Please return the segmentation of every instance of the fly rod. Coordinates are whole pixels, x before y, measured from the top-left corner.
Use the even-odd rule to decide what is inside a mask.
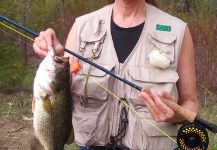
[[[195,122],[201,125],[206,128],[212,132],[217,133],[217,126],[202,119],[198,117],[196,113],[189,110],[185,109],[174,102],[170,100],[166,99],[161,96],[160,97],[164,102],[164,103],[172,109],[177,113],[183,117],[189,122],[191,123]],[[115,78],[121,81],[139,91],[145,91],[143,88],[117,75],[113,72],[108,70],[101,66],[81,56],[66,48],[64,48],[64,51],[70,54],[87,63],[110,75]],[[40,35],[39,34],[13,21],[6,17],[2,16],[0,16],[0,20],[2,20],[8,23],[13,25],[18,28],[36,37]]]

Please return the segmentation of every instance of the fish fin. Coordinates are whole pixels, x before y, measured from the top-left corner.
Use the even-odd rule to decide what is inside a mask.
[[[72,126],[71,131],[69,135],[68,140],[66,142],[67,145],[72,144],[74,141],[74,131]]]
[[[51,101],[49,97],[45,97],[47,98],[43,100],[43,107],[47,113],[51,113],[52,111],[52,106]]]
[[[43,146],[35,135],[34,134],[30,142],[30,150],[45,150]]]
[[[32,113],[34,113],[35,107],[35,98],[33,96],[32,103]]]

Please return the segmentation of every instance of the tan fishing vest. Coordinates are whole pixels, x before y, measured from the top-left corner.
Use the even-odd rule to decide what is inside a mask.
[[[181,46],[185,30],[186,24],[180,20],[170,15],[163,12],[157,8],[149,4],[145,4],[146,10],[146,18],[145,25],[139,40],[131,53],[123,64],[119,63],[112,39],[110,26],[113,4],[92,13],[82,16],[76,19],[77,35],[77,53],[105,68],[114,72],[118,75],[142,87],[153,89],[159,93],[166,91],[178,98],[176,83],[179,77],[176,70]],[[170,136],[175,137],[177,133],[177,128],[175,124],[161,123],[156,123],[152,118],[144,103],[138,99],[138,91],[94,67],[86,63],[81,62],[82,66],[82,71],[78,72],[72,81],[73,103],[73,122],[75,133],[75,142],[80,145],[85,146],[102,146],[108,143],[111,135],[116,135],[118,130],[121,106],[119,101],[115,99],[112,95],[95,82],[96,81],[120,97],[126,98],[129,105],[133,107],[138,112],[144,115],[150,121]],[[129,121],[126,134],[122,142],[131,149],[145,149],[154,150],[158,149],[167,150],[175,147],[175,143],[168,138],[135,114],[129,110],[128,115]],[[149,55],[153,51],[159,51],[164,54],[169,62],[169,66],[163,68],[157,67],[150,63]],[[89,78],[84,74],[89,74]]]

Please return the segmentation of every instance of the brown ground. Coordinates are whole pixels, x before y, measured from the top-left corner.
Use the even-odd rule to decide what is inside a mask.
[[[0,118],[0,150],[28,150],[29,144],[29,142],[31,138],[32,125],[32,121],[27,119],[28,118],[24,118],[15,122],[9,121],[8,119],[1,117]]]
[[[29,150],[29,146],[33,131],[32,125],[31,100],[32,98],[31,93],[25,92],[15,92],[17,93],[7,94],[1,94],[0,92],[0,150]],[[217,120],[216,116],[217,112],[217,106],[216,104],[217,96],[213,96],[209,99],[207,99],[207,101],[200,110],[200,115],[203,119],[208,120],[213,123],[217,124]],[[209,132],[210,141],[209,150],[217,150],[217,134],[216,134]],[[78,150],[78,146],[71,144],[73,145],[65,146],[65,150]]]

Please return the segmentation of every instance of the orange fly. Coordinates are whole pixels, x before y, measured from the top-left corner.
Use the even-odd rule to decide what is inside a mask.
[[[74,61],[71,65],[70,63],[70,72],[75,74],[80,71],[80,65],[79,61],[75,62]]]

